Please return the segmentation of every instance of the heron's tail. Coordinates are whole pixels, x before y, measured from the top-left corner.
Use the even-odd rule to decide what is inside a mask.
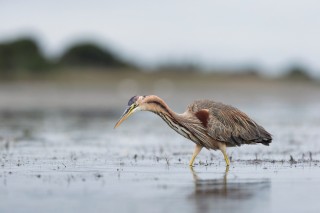
[[[260,137],[255,140],[256,143],[260,143],[264,145],[269,146],[269,145],[272,141],[272,135],[263,128],[264,127],[259,126],[258,130],[260,134]]]

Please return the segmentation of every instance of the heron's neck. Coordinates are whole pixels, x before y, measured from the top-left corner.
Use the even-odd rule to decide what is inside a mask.
[[[169,108],[168,106],[162,99],[158,98],[159,99],[153,99],[150,104],[148,109],[146,110],[153,112],[161,117],[171,128],[184,137],[193,141],[199,141],[190,131],[187,126],[183,125],[189,122],[194,122],[189,116],[187,113],[180,114],[176,113]]]
[[[162,117],[162,115],[168,116],[173,118],[178,115],[178,114],[171,110],[169,106],[161,99],[157,97],[158,98],[153,98],[152,101],[150,101],[148,102],[149,106],[147,109],[147,110],[159,115],[160,116]]]
[[[179,124],[180,114],[176,113],[172,110],[170,108],[161,98],[155,96],[152,100],[148,102],[148,106],[147,110],[152,112],[160,116],[169,126],[173,128],[173,125]]]

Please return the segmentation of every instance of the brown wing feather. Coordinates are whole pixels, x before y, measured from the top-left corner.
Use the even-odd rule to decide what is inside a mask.
[[[189,110],[193,112],[206,128],[207,134],[215,140],[220,141],[225,143],[229,146],[239,146],[245,144],[261,143],[265,145],[269,145],[272,140],[271,136],[266,130],[251,119],[244,113],[237,109],[231,106],[207,100],[194,102],[190,107],[189,105]],[[206,117],[206,110],[208,115],[207,120],[203,119]]]
[[[199,119],[204,127],[207,128],[209,119],[209,110],[207,109],[203,109],[201,110],[200,110],[196,112],[195,111],[195,116]]]

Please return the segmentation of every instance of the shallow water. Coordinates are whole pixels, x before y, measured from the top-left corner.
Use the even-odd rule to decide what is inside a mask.
[[[90,212],[94,211],[107,212],[238,212],[318,212],[320,205],[318,201],[320,186],[320,102],[306,95],[305,99],[281,96],[275,96],[273,100],[261,100],[256,104],[240,101],[238,107],[242,109],[272,133],[275,139],[269,147],[258,145],[227,149],[231,160],[230,170],[226,171],[222,155],[218,152],[203,150],[195,161],[195,166],[192,171],[187,165],[193,150],[193,144],[171,130],[162,120],[151,113],[139,113],[130,118],[117,129],[112,129],[123,108],[113,108],[97,111],[90,108],[72,111],[60,109],[10,110],[0,110],[0,212]],[[182,109],[186,99],[176,102],[169,98],[170,105],[175,109]],[[230,98],[236,97],[241,100],[240,96],[235,95]]]

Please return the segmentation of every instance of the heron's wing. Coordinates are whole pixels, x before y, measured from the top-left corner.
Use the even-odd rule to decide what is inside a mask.
[[[237,109],[229,106],[223,108],[212,108],[211,111],[212,112],[210,116],[207,129],[209,135],[219,141],[223,141],[229,145],[234,146],[240,146],[241,144],[260,143],[267,145],[271,142],[271,135],[260,126],[251,119],[244,113]]]
[[[271,142],[271,135],[262,127],[257,124],[244,113],[237,109],[233,107],[226,105],[221,104],[214,104],[208,109],[202,109],[194,113],[196,117],[200,120],[205,128],[206,128],[207,134],[215,140],[223,142],[230,146],[240,146],[241,144],[260,143],[267,145]]]

